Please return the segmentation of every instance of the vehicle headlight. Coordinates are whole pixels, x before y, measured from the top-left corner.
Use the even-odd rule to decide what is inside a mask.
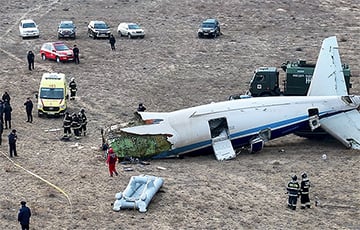
[[[37,105],[38,109],[42,109],[43,107],[44,106],[40,103],[38,103],[38,107]]]
[[[198,32],[203,32],[203,30],[204,29],[200,28],[199,27]]]
[[[66,109],[66,105],[64,104],[62,105],[60,105],[60,109]]]

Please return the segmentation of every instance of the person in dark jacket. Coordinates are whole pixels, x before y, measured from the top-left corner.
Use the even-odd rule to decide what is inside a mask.
[[[29,207],[26,206],[26,202],[25,201],[21,201],[20,204],[21,204],[21,208],[19,210],[18,217],[18,221],[19,221],[22,228],[22,230],[29,230],[30,220],[31,215],[31,211]]]
[[[83,110],[82,108],[79,113],[79,117],[81,125],[80,133],[84,135],[85,137],[86,135],[86,134],[87,126],[86,128],[87,122],[87,118],[85,112],[84,108]]]
[[[111,48],[114,52],[115,50],[115,45],[116,41],[115,37],[111,34],[109,40],[110,46],[111,44]]]
[[[10,157],[17,156],[16,148],[16,144],[17,138],[16,131],[14,128],[8,136],[9,149]]]
[[[5,129],[9,128],[10,130],[11,128],[11,118],[12,108],[7,100],[6,102],[5,100],[4,107],[3,111],[5,116],[4,115],[5,125]]]
[[[32,112],[33,107],[33,103],[30,98],[27,98],[26,102],[24,104],[26,108],[27,118],[27,122],[28,122],[32,123],[33,119]]]
[[[301,199],[300,197],[301,205],[301,209],[309,208],[311,207],[310,200],[309,196],[310,182],[306,173],[305,172],[301,174],[302,179],[301,184],[300,183],[301,191]]]
[[[300,187],[298,182],[297,181],[297,177],[295,174],[293,177],[292,175],[292,180],[288,183],[287,188],[287,192],[289,197],[288,198],[288,207],[293,210],[296,210],[297,200],[297,199],[299,195]]]
[[[2,144],[2,140],[3,128],[3,123],[4,122],[0,121],[0,146]]]
[[[35,56],[33,52],[32,51],[28,51],[27,58],[28,63],[28,67],[30,71],[34,69],[34,62]]]
[[[66,112],[63,120],[64,136],[64,138],[68,138],[71,137],[71,127],[72,119],[69,113],[70,112]]]
[[[77,114],[75,113],[73,114],[72,115],[72,119],[71,126],[72,128],[76,139],[79,139],[80,137],[80,133],[81,125],[80,120]]]
[[[75,83],[75,79],[73,78],[71,78],[71,80],[69,84],[70,92],[70,100],[75,100],[75,98],[77,90],[77,84]]]
[[[2,123],[3,125],[4,123],[4,104],[2,100],[0,100],[0,120]]]
[[[74,44],[73,52],[74,56],[74,60],[75,64],[79,64],[80,63],[79,58],[79,49],[76,44],[75,46]]]
[[[144,112],[146,109],[143,104],[144,103],[139,103],[137,110],[139,112]]]
[[[7,93],[9,92],[4,92],[4,94],[2,96],[2,100],[4,103],[7,102],[10,104],[10,99],[11,99],[9,94]]]

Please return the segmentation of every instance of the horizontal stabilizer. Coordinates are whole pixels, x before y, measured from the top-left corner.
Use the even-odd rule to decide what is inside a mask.
[[[320,120],[321,126],[324,130],[337,139],[342,143],[349,148],[360,149],[360,114],[358,110],[351,110],[351,111],[338,114],[330,117],[324,118]]]

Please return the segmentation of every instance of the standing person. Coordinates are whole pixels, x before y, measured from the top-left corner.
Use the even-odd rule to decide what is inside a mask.
[[[69,84],[70,92],[70,100],[75,100],[75,98],[77,90],[77,86],[75,82],[75,79],[73,78],[71,78],[71,80]]]
[[[25,103],[24,104],[26,108],[27,118],[27,122],[28,122],[32,123],[33,119],[32,112],[33,107],[33,103],[29,97],[28,97]]]
[[[79,49],[75,43],[73,50],[74,58],[74,60],[75,64],[79,64],[80,63],[79,58]]]
[[[2,123],[3,125],[4,123],[4,104],[2,100],[0,100],[0,120]]]
[[[81,125],[81,132],[85,137],[86,135],[86,134],[87,126],[86,128],[87,122],[87,118],[85,112],[85,110],[83,109],[81,109],[79,115],[79,117]]]
[[[306,173],[305,172],[300,176],[302,177],[301,186],[301,209],[309,208],[311,207],[310,202],[309,194],[310,182],[308,178]]]
[[[17,138],[16,131],[14,128],[8,136],[8,140],[9,146],[10,157],[17,156],[16,148],[16,144]]]
[[[110,177],[113,177],[113,173],[115,173],[116,176],[118,176],[118,172],[116,171],[116,167],[117,157],[114,152],[112,148],[109,148],[108,150],[108,154],[106,163],[108,164],[109,169]]]
[[[5,129],[9,128],[10,130],[11,128],[11,116],[12,108],[7,100],[6,102],[5,100],[4,107],[3,111],[5,116],[4,115],[5,125]]]
[[[71,136],[71,127],[72,119],[70,115],[69,116],[69,112],[66,112],[63,120],[64,136],[64,138],[70,138]]]
[[[116,41],[115,37],[111,34],[109,40],[110,46],[111,44],[111,48],[114,52],[115,50],[115,45]]]
[[[2,100],[4,103],[7,102],[10,104],[10,99],[11,99],[9,94],[7,94],[9,93],[5,91],[3,95],[2,96]]]
[[[30,71],[34,69],[34,62],[35,56],[33,52],[32,51],[28,51],[27,58],[28,63],[28,67]]]
[[[71,126],[72,128],[76,139],[79,139],[80,137],[80,133],[81,125],[80,120],[76,113],[73,113],[72,115],[72,119]]]
[[[143,104],[144,103],[139,103],[137,110],[139,112],[144,112],[146,109]]]
[[[297,199],[299,194],[300,187],[298,182],[297,181],[297,177],[295,174],[293,177],[292,175],[292,180],[288,183],[287,187],[288,199],[288,207],[293,210],[296,210]]]
[[[19,221],[22,228],[22,230],[29,230],[29,226],[30,222],[31,212],[30,208],[26,206],[26,202],[25,201],[21,201],[20,204],[21,204],[21,208],[19,210],[18,217],[18,221]]]
[[[0,146],[2,144],[2,140],[3,128],[3,123],[4,122],[0,121]]]

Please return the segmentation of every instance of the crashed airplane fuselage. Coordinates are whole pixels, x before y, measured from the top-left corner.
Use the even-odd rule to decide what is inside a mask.
[[[357,123],[360,119],[358,109],[360,101],[359,96],[348,96],[342,71],[341,64],[336,37],[331,37],[324,40],[322,46],[316,66],[313,79],[307,96],[301,97],[261,97],[227,101],[198,106],[166,113],[138,112],[140,117],[144,124],[137,126],[121,128],[116,134],[109,138],[110,144],[119,157],[130,156],[144,158],[162,158],[181,155],[187,153],[202,153],[214,151],[218,161],[235,157],[234,149],[246,146],[255,152],[262,149],[265,142],[294,132],[305,127],[316,128],[320,126],[348,147],[356,148],[360,140],[360,133]],[[348,121],[350,128],[338,128]]]

